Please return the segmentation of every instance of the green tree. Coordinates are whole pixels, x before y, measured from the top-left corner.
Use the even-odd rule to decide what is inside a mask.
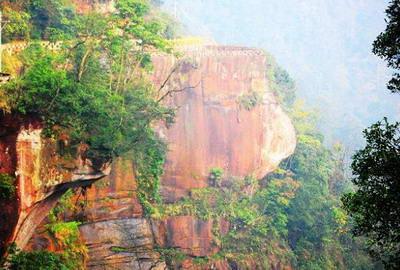
[[[29,252],[21,251],[11,256],[9,263],[9,269],[12,270],[66,270],[73,269],[66,266],[62,261],[61,255],[46,251],[37,251]]]
[[[7,98],[7,108],[11,108],[12,113],[37,115],[42,118],[45,125],[44,135],[56,138],[67,135],[69,142],[69,152],[75,151],[80,146],[88,146],[85,154],[96,164],[103,164],[111,161],[116,157],[129,154],[134,156],[137,178],[140,189],[139,196],[147,211],[151,213],[149,204],[159,201],[158,188],[164,160],[165,146],[152,129],[154,121],[173,122],[174,110],[163,106],[160,99],[162,93],[152,85],[148,79],[148,73],[152,68],[150,53],[156,51],[171,52],[166,37],[166,26],[164,21],[160,22],[148,0],[121,0],[116,3],[116,12],[109,16],[93,12],[86,14],[77,14],[68,0],[32,0],[18,5],[18,9],[26,11],[31,17],[30,24],[37,37],[55,42],[62,41],[60,48],[52,50],[33,42],[18,58],[21,63],[20,74],[8,84],[1,85],[0,95]]]
[[[392,78],[387,85],[389,90],[393,92],[400,92],[400,75],[398,71],[400,68],[400,49],[399,45],[400,31],[400,0],[391,0],[389,5],[386,11],[387,17],[387,26],[384,32],[381,33],[373,43],[373,53],[381,57],[387,61],[389,67],[396,70]]]
[[[399,207],[400,199],[399,195],[400,189],[400,133],[399,129],[400,123],[389,124],[385,117],[384,120],[376,123],[363,132],[366,139],[366,145],[364,149],[358,151],[353,157],[352,168],[354,176],[353,182],[358,190],[354,192],[346,194],[341,198],[345,208],[354,223],[353,232],[355,236],[365,236],[367,240],[367,247],[371,254],[382,261],[387,269],[400,269],[400,228]],[[373,52],[387,61],[389,67],[396,70],[388,84],[388,89],[394,92],[400,92],[400,75],[398,71],[400,67],[400,50],[398,43],[400,36],[400,0],[391,0],[386,11],[387,17],[387,27],[377,38],[373,44]]]
[[[30,28],[29,21],[30,17],[29,13],[21,11],[16,11],[8,7],[3,9],[3,17],[9,22],[4,26],[3,33],[3,42],[7,42],[13,39],[26,39],[29,35]]]
[[[7,200],[13,198],[15,195],[16,188],[15,185],[15,179],[11,176],[7,174],[1,173],[0,174],[0,201],[5,200]]]
[[[386,119],[373,125],[368,129],[364,131],[366,142],[365,148],[357,152],[354,156],[352,166],[354,177],[353,182],[357,188],[356,192],[346,194],[342,199],[345,208],[354,221],[354,234],[368,237],[368,248],[371,253],[383,261],[387,269],[400,269],[400,263],[400,177],[400,123],[389,124]]]
[[[2,87],[8,98],[8,102],[13,111],[25,114],[36,114],[43,118],[46,125],[46,134],[55,135],[54,128],[68,132],[72,145],[85,144],[90,145],[88,156],[106,162],[131,150],[148,136],[154,136],[148,132],[144,132],[154,120],[172,121],[173,111],[162,106],[157,100],[157,93],[150,83],[145,80],[145,74],[151,67],[150,50],[167,50],[167,43],[158,22],[150,18],[150,4],[144,0],[121,0],[116,4],[117,14],[106,17],[96,13],[86,14],[75,14],[60,0],[30,1],[27,7],[31,14],[45,13],[46,29],[42,29],[40,35],[46,36],[50,26],[57,30],[52,33],[59,33],[55,36],[65,41],[61,50],[51,51],[37,44],[31,45],[20,57],[23,67],[19,77]],[[46,17],[58,17],[51,19]]]

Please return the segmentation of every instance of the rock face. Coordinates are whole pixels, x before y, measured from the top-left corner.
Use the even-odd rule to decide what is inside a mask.
[[[293,153],[296,143],[294,129],[289,118],[283,111],[269,89],[266,78],[267,64],[265,55],[259,50],[244,48],[216,46],[207,47],[185,49],[184,57],[178,61],[172,57],[157,55],[153,58],[155,69],[152,79],[159,88],[163,85],[160,95],[168,105],[177,107],[176,123],[169,128],[159,127],[159,133],[168,143],[169,150],[162,183],[162,195],[166,203],[174,202],[188,194],[191,189],[196,188],[207,187],[210,168],[221,167],[229,177],[242,177],[252,174],[259,179],[276,168],[280,161]],[[114,167],[110,176],[102,180],[92,189],[88,191],[89,206],[86,212],[91,223],[83,226],[81,232],[90,248],[89,269],[151,269],[151,265],[158,265],[160,259],[152,250],[154,246],[171,247],[178,248],[190,256],[208,256],[218,251],[212,241],[212,221],[202,221],[190,216],[172,217],[158,222],[141,220],[141,208],[135,196],[133,166],[127,161],[119,161]],[[106,240],[102,232],[106,227],[111,235],[116,234],[116,240]],[[188,260],[181,265],[181,269],[198,269]],[[213,267],[217,269],[230,269],[225,262],[218,262]],[[251,102],[255,94],[260,95],[251,107],[246,102]],[[227,224],[221,223],[221,231],[226,231]],[[125,232],[130,232],[130,237],[121,237]],[[113,246],[122,247],[121,251],[117,252]],[[168,92],[177,92],[169,97]],[[144,263],[138,268],[139,261]],[[136,251],[140,258],[134,256]],[[142,240],[145,244],[138,244]]]
[[[2,253],[8,243],[15,242],[19,248],[24,248],[38,225],[47,215],[65,191],[72,187],[86,186],[103,177],[107,174],[108,168],[93,168],[89,160],[84,160],[79,154],[75,160],[67,160],[57,155],[57,145],[55,141],[42,138],[41,134],[42,130],[41,122],[35,117],[25,117],[2,113],[0,117],[0,172],[15,177],[16,193],[14,197],[0,202],[2,209],[0,219],[0,244]]]
[[[82,213],[84,219],[88,222],[95,222],[127,218],[141,218],[143,215],[143,210],[136,195],[137,186],[136,186],[133,162],[129,160],[117,159],[112,165],[110,175],[100,181],[95,183],[91,188],[87,190],[86,199],[87,205]]]
[[[186,195],[190,189],[208,187],[208,177],[211,169],[215,167],[223,168],[228,177],[243,177],[251,174],[260,179],[276,168],[280,161],[293,153],[296,143],[294,128],[288,116],[284,113],[269,89],[266,74],[267,63],[265,54],[258,50],[239,47],[207,46],[186,51],[184,59],[177,63],[172,57],[158,56],[154,57],[155,71],[153,78],[157,85],[162,85],[174,67],[179,66],[177,74],[173,74],[164,91],[182,91],[167,99],[167,103],[178,108],[176,123],[168,129],[159,130],[168,143],[169,151],[162,184],[163,194],[167,201],[174,201]]]
[[[176,123],[168,128],[160,125],[158,129],[160,136],[167,141],[169,148],[162,184],[162,193],[165,203],[172,203],[187,195],[194,188],[207,187],[210,170],[216,167],[222,168],[230,179],[252,175],[260,179],[276,168],[280,161],[293,153],[296,143],[295,132],[290,120],[280,107],[270,89],[266,78],[267,66],[266,56],[259,50],[235,47],[213,46],[207,46],[198,48],[186,48],[182,60],[160,54],[153,57],[155,69],[152,79],[157,87],[161,88],[159,96],[167,104],[177,108]],[[199,220],[191,216],[172,217],[157,221],[143,218],[143,210],[136,196],[135,176],[133,162],[128,160],[119,160],[113,164],[111,174],[95,184],[87,192],[87,206],[81,214],[87,222],[81,226],[81,235],[89,248],[88,269],[166,269],[154,247],[178,248],[190,257],[209,256],[218,251],[213,241],[213,222]],[[181,264],[180,269],[231,269],[225,261],[219,261],[205,267],[195,266],[189,259]],[[221,219],[219,227],[222,234],[228,230],[229,225]],[[31,242],[41,243],[40,237],[35,237]]]
[[[101,270],[108,269],[152,269],[157,270],[166,269],[165,262],[160,260],[160,255],[153,250],[154,246],[154,234],[152,230],[152,226],[148,220],[137,218],[129,218],[127,219],[122,219],[85,224],[80,229],[84,241],[89,249],[89,255],[90,259],[87,265],[89,269]]]

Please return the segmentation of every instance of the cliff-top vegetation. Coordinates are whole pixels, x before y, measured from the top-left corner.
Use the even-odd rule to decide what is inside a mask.
[[[83,154],[99,166],[112,161],[116,157],[129,154],[134,154],[139,184],[142,188],[139,197],[143,203],[150,203],[157,198],[158,178],[162,171],[165,147],[155,134],[151,126],[154,121],[173,122],[174,111],[162,105],[159,100],[160,92],[149,83],[147,75],[152,68],[150,53],[156,51],[171,52],[167,37],[172,35],[167,21],[150,2],[145,0],[121,0],[116,2],[114,13],[106,16],[95,11],[87,13],[78,13],[70,0],[40,0],[20,1],[1,1],[0,5],[4,19],[10,22],[4,28],[3,41],[8,42],[20,41],[28,43],[27,48],[5,61],[5,71],[13,75],[13,79],[0,87],[1,113],[36,116],[44,123],[43,135],[55,140],[67,138],[68,146],[60,155],[74,154],[79,147],[87,150]],[[36,254],[38,258],[48,258],[47,254]],[[21,261],[31,258],[22,253]],[[19,260],[15,257],[12,262]],[[7,183],[3,181],[2,187]]]

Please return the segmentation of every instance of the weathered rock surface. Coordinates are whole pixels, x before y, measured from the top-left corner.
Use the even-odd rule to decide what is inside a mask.
[[[185,57],[180,61],[164,55],[154,56],[155,70],[152,78],[157,86],[164,85],[160,97],[169,91],[180,92],[164,99],[167,104],[178,108],[176,122],[169,128],[159,127],[159,133],[168,142],[169,150],[162,183],[162,192],[165,202],[173,202],[187,195],[192,188],[207,187],[210,168],[221,166],[229,177],[243,177],[252,173],[255,177],[261,178],[276,168],[280,161],[292,153],[296,145],[294,129],[289,118],[283,111],[269,89],[265,74],[267,66],[265,55],[260,50],[232,47],[210,46],[185,52]],[[158,224],[157,230],[153,230],[154,241],[160,246],[178,248],[190,256],[209,256],[218,250],[212,241],[212,221],[202,221],[190,216],[170,217]],[[103,204],[109,208],[110,218],[104,217],[108,211],[100,211],[103,198],[114,194],[123,193],[125,181],[133,182],[134,174],[130,175],[126,165],[123,171],[121,165],[117,165],[110,177],[99,182],[96,186],[102,184],[116,187],[113,191],[97,187],[89,191],[89,206],[94,200],[100,203],[90,211],[92,221],[101,220],[102,225],[118,230],[114,223],[123,222],[118,218],[127,218],[126,214],[116,215],[115,209],[121,208],[121,202],[115,201]],[[98,265],[111,263],[98,257],[122,258],[117,265],[123,269],[130,269],[139,262],[131,253],[122,254],[113,252],[108,249],[105,256],[94,253],[88,268],[98,269]],[[250,96],[254,92],[261,93],[262,97],[258,104],[248,110],[242,107],[240,103],[242,97]],[[92,231],[82,230],[83,235],[90,235],[90,243],[103,242],[100,235],[97,239],[95,223],[85,226],[92,226]],[[200,269],[188,260],[181,265],[181,269]],[[219,262],[208,267],[216,269],[228,269],[226,262]],[[99,249],[104,252],[104,248],[90,246],[90,249]],[[172,69],[176,71],[166,83]],[[158,258],[154,257],[152,263],[158,263]],[[136,210],[140,207],[135,200]],[[222,227],[230,226],[224,223]],[[131,213],[132,217],[138,216]]]
[[[81,186],[87,186],[106,175],[109,171],[108,167],[94,168],[89,160],[84,159],[78,154],[76,159],[68,160],[61,157],[57,153],[57,145],[55,141],[49,139],[45,139],[41,136],[42,128],[41,122],[35,116],[30,118],[1,113],[0,118],[0,172],[15,176],[16,180],[17,194],[12,198],[1,202],[2,209],[0,218],[1,230],[0,237],[2,253],[8,243],[15,242],[19,248],[24,248],[37,227],[57,202],[64,192],[70,188]]]
[[[154,235],[152,230],[152,226],[148,220],[131,218],[132,219],[123,219],[85,224],[80,229],[82,237],[89,249],[89,260],[87,267],[94,270],[139,269],[145,270],[152,269],[157,270],[166,269],[165,263],[160,260],[160,255],[154,251]]]
[[[167,103],[178,108],[176,122],[171,128],[159,130],[170,146],[162,184],[165,201],[172,202],[186,195],[190,189],[208,187],[208,177],[211,169],[215,167],[223,168],[228,177],[242,177],[252,174],[257,178],[261,178],[275,169],[281,160],[293,153],[296,143],[295,132],[290,120],[279,105],[268,87],[266,76],[267,63],[265,54],[261,51],[253,49],[239,47],[207,46],[197,49],[186,51],[177,74],[172,76],[164,91],[183,90],[167,99]],[[175,65],[179,65],[173,57],[154,56],[155,67],[154,80],[157,85],[162,85]],[[242,103],[249,99],[253,93],[260,94],[260,100],[250,109],[245,109]]]
[[[213,244],[212,221],[203,221],[195,219],[190,216],[179,216],[177,217],[168,218],[165,222],[167,233],[167,241],[166,246],[171,247],[178,247],[187,254],[197,257],[208,256],[206,255],[213,254],[217,249]]]
[[[135,180],[135,175],[132,161],[124,159],[119,159],[113,162],[109,176],[95,183],[91,188],[87,189],[86,198],[84,198],[87,204],[81,213],[80,213],[87,222],[92,222],[103,221],[126,218],[139,218],[143,216],[143,209],[136,195],[137,186]]]
[[[158,126],[159,134],[169,143],[169,150],[162,183],[162,195],[166,203],[174,202],[187,195],[194,188],[207,187],[210,169],[216,167],[223,168],[227,176],[232,179],[252,174],[260,179],[276,168],[280,161],[293,153],[296,143],[294,129],[289,118],[280,107],[268,86],[266,75],[267,64],[265,55],[261,51],[247,48],[216,46],[207,46],[199,48],[185,50],[185,57],[179,61],[171,57],[163,55],[154,56],[155,69],[152,79],[158,87],[165,85],[160,92],[160,98],[169,91],[178,93],[165,96],[164,102],[178,108],[176,122],[169,128]],[[103,179],[87,190],[87,206],[81,214],[88,223],[81,227],[81,234],[89,249],[88,269],[164,269],[166,266],[154,250],[156,246],[178,248],[190,257],[207,256],[219,251],[213,240],[213,225],[211,221],[202,221],[190,216],[173,217],[160,221],[142,219],[143,211],[136,196],[135,172],[131,161],[119,160],[114,163],[110,176]],[[201,267],[189,259],[180,264],[180,269],[232,269],[225,261],[213,262],[209,265]],[[260,93],[261,98],[248,109],[242,101],[251,98],[254,93]],[[221,233],[228,231],[229,223],[221,221],[220,225]],[[46,239],[37,237],[35,243],[51,246]],[[166,81],[173,69],[177,71]]]

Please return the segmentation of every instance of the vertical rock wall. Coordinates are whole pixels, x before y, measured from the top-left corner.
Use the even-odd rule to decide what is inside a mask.
[[[162,91],[182,91],[167,99],[168,104],[178,108],[176,122],[170,129],[159,129],[162,135],[168,143],[169,151],[162,184],[164,197],[168,201],[174,201],[186,195],[190,189],[208,186],[208,177],[211,169],[215,167],[223,168],[228,177],[243,177],[251,174],[260,179],[276,168],[280,161],[290,155],[294,150],[296,142],[294,129],[289,118],[282,110],[268,87],[268,83],[266,79],[266,55],[260,50],[239,47],[207,46],[186,51],[184,57],[178,62],[171,57],[159,56],[154,57],[155,71],[153,78],[157,85],[162,85],[175,66],[179,65],[178,73],[173,75]],[[253,107],[246,109],[247,104],[254,94],[260,98]]]
[[[174,202],[183,197],[193,188],[207,187],[210,169],[216,167],[223,168],[227,175],[233,177],[242,177],[251,174],[260,179],[276,168],[280,161],[293,153],[296,144],[294,129],[289,118],[283,111],[268,87],[266,76],[266,58],[262,51],[245,48],[216,46],[186,49],[180,61],[170,56],[160,55],[153,56],[155,70],[152,78],[157,87],[163,87],[158,96],[163,97],[168,91],[175,94],[166,96],[164,100],[169,106],[177,107],[176,123],[168,128],[162,126],[158,128],[159,134],[167,141],[169,149],[162,184],[162,195],[166,203]],[[157,246],[180,248],[183,252],[191,256],[208,256],[217,251],[212,238],[212,222],[198,220],[192,216],[172,217],[159,222],[140,219],[141,208],[137,201],[134,193],[135,187],[127,187],[134,184],[134,174],[130,173],[133,168],[129,161],[118,161],[110,177],[101,181],[93,189],[89,190],[88,224],[82,226],[81,232],[90,249],[89,269],[115,269],[115,264],[120,269],[150,269],[154,266],[163,267],[157,254],[153,249]],[[240,102],[254,93],[260,94],[261,98],[252,108],[246,109]],[[193,265],[189,263],[181,266],[187,269],[194,269]],[[220,263],[215,266],[219,269],[227,268],[226,264]],[[130,237],[121,237],[124,233],[129,232]],[[128,208],[137,209],[128,211]]]
[[[164,55],[157,55],[153,57],[155,69],[152,79],[157,87],[161,88],[159,98],[163,97],[166,104],[177,108],[176,123],[168,128],[160,125],[158,129],[160,136],[167,141],[169,148],[162,184],[162,194],[165,203],[172,203],[187,195],[194,188],[208,187],[209,171],[215,167],[223,168],[227,176],[232,179],[249,175],[261,178],[276,168],[281,160],[293,153],[296,144],[295,132],[290,120],[279,105],[268,86],[266,78],[267,65],[264,53],[258,50],[238,47],[208,46],[196,48],[186,48],[180,60]],[[165,269],[166,265],[155,250],[156,246],[177,248],[192,257],[209,256],[219,249],[213,244],[212,221],[202,221],[190,216],[173,217],[158,221],[143,218],[143,211],[136,196],[135,174],[132,162],[128,160],[119,160],[114,163],[110,176],[96,183],[87,193],[87,206],[82,214],[86,221],[81,227],[81,234],[89,249],[88,269]],[[216,262],[213,269],[230,269],[226,262]],[[188,261],[182,264],[182,269],[201,269]],[[221,231],[226,231],[228,225],[221,221]],[[39,236],[30,242],[40,242]],[[252,97],[256,97],[254,105]]]
[[[17,169],[18,156],[17,155],[17,141],[18,133],[21,127],[19,119],[8,115],[0,114],[0,173],[14,176]],[[16,196],[8,200],[0,200],[0,205],[1,209],[0,216],[0,257],[5,251],[6,245],[12,240],[14,231],[17,225],[20,212],[21,211],[19,202],[18,193]]]
[[[207,46],[199,48],[186,49],[184,57],[178,61],[170,57],[160,56],[154,57],[155,67],[153,78],[157,86],[164,86],[162,93],[179,91],[168,97],[166,103],[177,108],[176,123],[169,128],[160,128],[159,132],[168,143],[169,149],[162,184],[162,193],[165,203],[172,203],[188,195],[191,189],[209,186],[209,175],[212,168],[222,168],[229,179],[241,178],[250,175],[260,179],[276,168],[282,160],[294,152],[296,144],[295,131],[290,119],[281,108],[269,87],[269,83],[266,78],[267,68],[266,55],[259,50],[240,47],[222,46]],[[219,250],[213,245],[212,221],[202,221],[190,216],[167,218],[164,222],[167,240],[166,246],[178,248],[190,256],[196,257],[209,256]],[[173,74],[165,85],[165,80],[173,69],[177,69],[177,74]],[[188,264],[187,269],[193,269],[194,265]],[[224,269],[223,263],[218,269]]]

